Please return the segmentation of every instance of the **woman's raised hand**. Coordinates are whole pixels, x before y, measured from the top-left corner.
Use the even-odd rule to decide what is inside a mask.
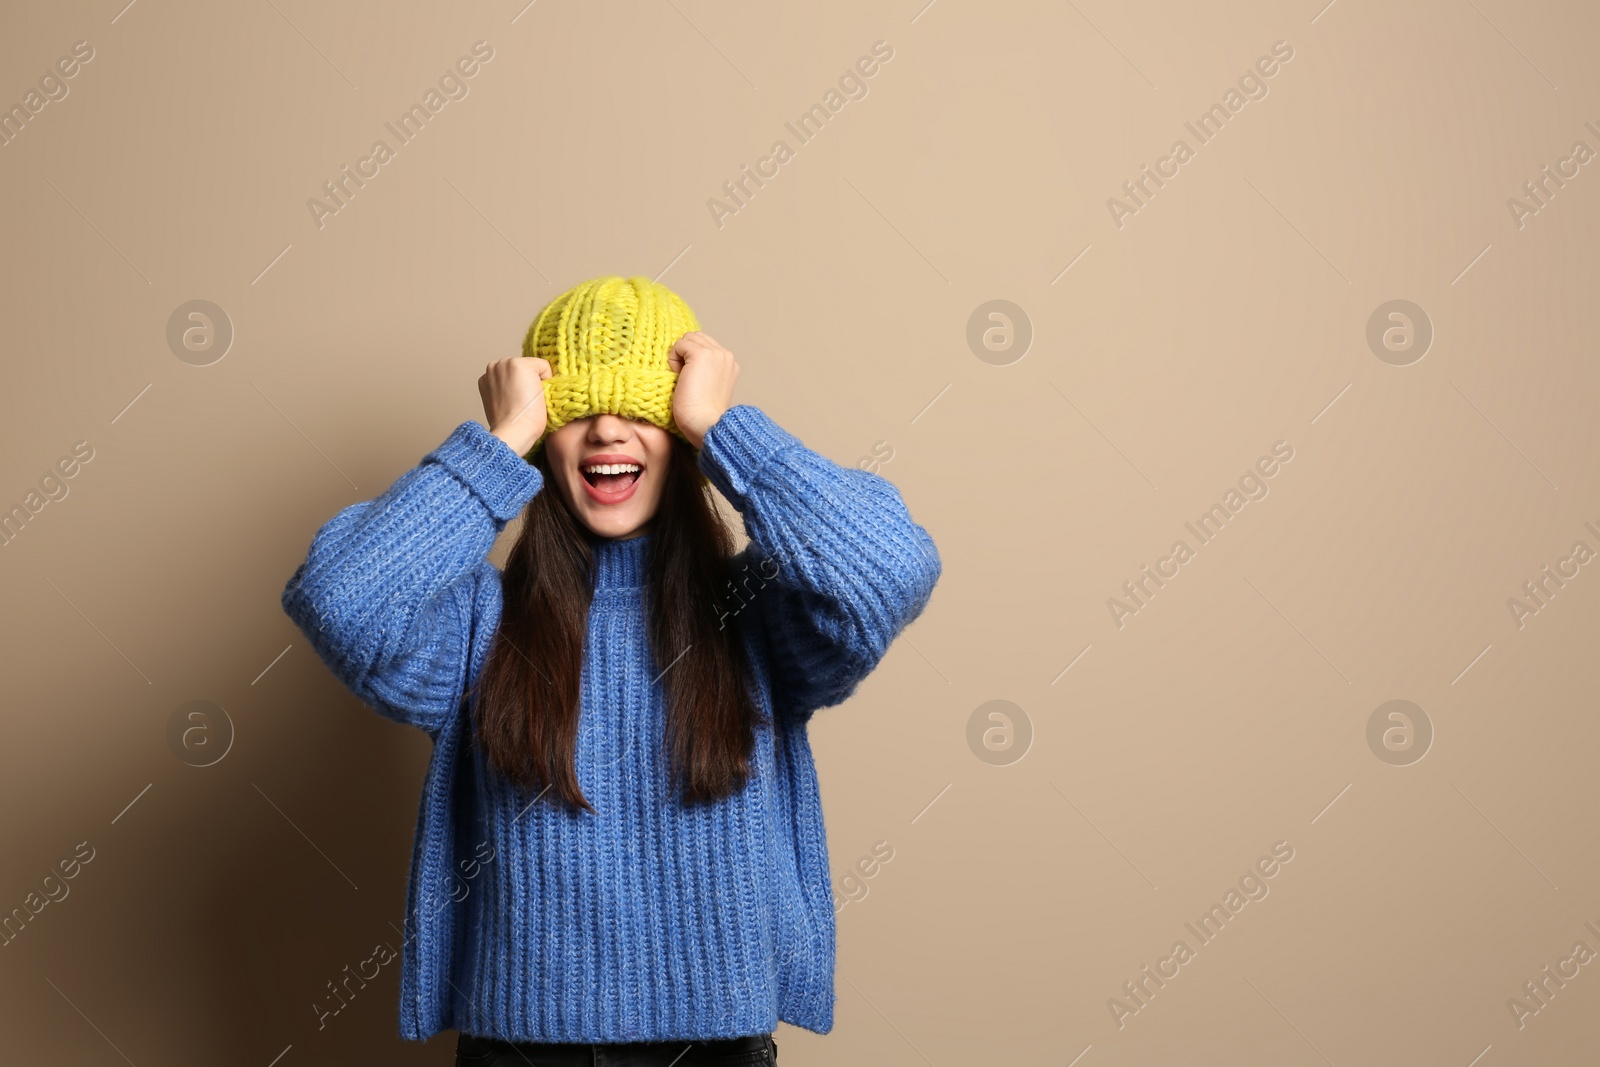
[[[732,404],[733,391],[740,369],[732,353],[703,331],[690,331],[677,341],[668,357],[669,367],[679,375],[674,390],[672,402],[672,418],[688,441],[697,448],[701,447],[704,434]]]
[[[478,384],[490,433],[501,439],[520,456],[525,456],[543,434],[548,420],[544,381],[552,376],[552,368],[544,358],[516,356],[489,363]]]

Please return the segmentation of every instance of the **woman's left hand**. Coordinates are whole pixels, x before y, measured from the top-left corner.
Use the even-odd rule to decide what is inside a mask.
[[[697,448],[701,447],[704,434],[732,404],[733,391],[740,369],[732,353],[702,331],[690,331],[677,340],[668,358],[669,368],[678,373],[671,405],[673,419],[687,440]]]

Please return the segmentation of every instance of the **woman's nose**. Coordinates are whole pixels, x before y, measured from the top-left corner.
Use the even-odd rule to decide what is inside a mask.
[[[628,420],[612,413],[603,413],[595,417],[590,429],[591,440],[610,441],[625,439],[630,435]]]

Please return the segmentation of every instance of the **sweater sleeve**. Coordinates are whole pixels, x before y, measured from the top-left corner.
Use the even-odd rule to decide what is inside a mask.
[[[477,622],[500,603],[499,572],[486,556],[503,528],[542,487],[542,474],[479,423],[468,420],[376,499],[344,507],[316,532],[307,556],[285,586],[281,605],[331,671],[366,705],[396,721],[418,726],[435,737],[468,683],[471,635]]]
[[[742,515],[752,543],[734,563],[740,595],[765,632],[771,659],[774,712],[804,719],[849,697],[880,661],[893,639],[925,609],[943,565],[928,531],[912,520],[896,487],[883,477],[860,469],[842,467],[811,450],[755,406],[735,404],[704,434],[699,468]]]

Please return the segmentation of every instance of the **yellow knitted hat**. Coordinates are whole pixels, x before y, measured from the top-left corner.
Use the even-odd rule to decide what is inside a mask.
[[[642,276],[606,276],[584,282],[553,299],[534,319],[524,341],[523,356],[547,359],[553,374],[544,383],[548,414],[545,436],[571,421],[605,412],[648,422],[682,436],[671,415],[671,401],[678,374],[669,369],[668,358],[677,339],[700,326],[689,305],[667,287]]]

